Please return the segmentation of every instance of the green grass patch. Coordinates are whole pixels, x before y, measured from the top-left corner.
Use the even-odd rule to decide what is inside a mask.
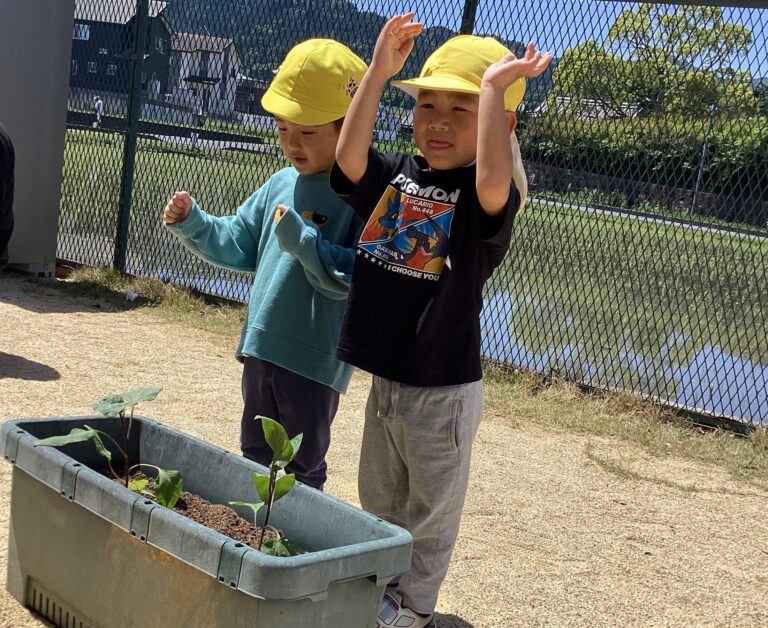
[[[90,299],[106,305],[109,309],[121,311],[133,310],[150,311],[172,322],[192,328],[210,332],[221,337],[228,350],[233,351],[246,314],[246,305],[205,298],[187,289],[152,278],[138,278],[125,276],[110,268],[79,267],[73,270],[65,281],[35,280],[41,284],[61,290],[72,296]],[[127,298],[128,293],[135,293],[134,301]]]
[[[627,388],[664,398],[676,398],[675,372],[703,350],[722,352],[758,363],[768,363],[768,336],[763,332],[768,324],[768,240],[603,214],[531,201],[516,225],[510,252],[486,288],[486,297],[504,292],[513,305],[506,320],[495,321],[493,336],[518,340],[535,359],[538,370],[564,373],[570,378],[606,387]],[[504,344],[495,348],[506,360]]]
[[[768,431],[765,427],[750,429],[746,437],[730,431],[700,427],[678,413],[627,394],[617,393],[592,394],[583,392],[575,385],[564,380],[552,380],[524,371],[515,372],[487,367],[485,374],[486,410],[489,415],[517,426],[532,424],[543,428],[619,439],[635,444],[654,458],[678,458],[716,466],[725,470],[736,479],[768,488]],[[644,480],[648,478],[594,452],[595,462],[608,471],[626,479]],[[686,491],[691,488],[681,484],[675,487]]]

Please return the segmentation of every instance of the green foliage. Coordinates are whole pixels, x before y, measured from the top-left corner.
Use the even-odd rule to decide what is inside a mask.
[[[289,557],[303,553],[303,550],[299,546],[284,538],[272,538],[264,541],[261,546],[260,551],[268,555],[284,557]]]
[[[123,448],[109,434],[86,425],[82,428],[73,428],[69,434],[36,440],[35,446],[53,446],[57,447],[79,442],[92,441],[98,454],[106,459],[113,476],[120,478],[111,465],[113,453],[103,444],[102,436],[106,437],[122,455],[124,464],[123,479],[127,488],[134,491],[152,495],[160,505],[173,509],[182,492],[183,479],[179,471],[163,469],[153,465],[139,463],[131,467],[128,457],[129,440],[131,424],[130,418],[125,417],[126,410],[130,409],[132,417],[134,407],[141,402],[155,399],[161,389],[157,388],[139,388],[123,393],[107,395],[92,406],[106,418],[114,418],[120,421],[123,438]],[[131,471],[141,467],[152,467],[157,473],[153,493],[147,489],[147,478],[130,479]]]
[[[129,489],[136,492],[148,492],[147,487],[149,479],[145,477],[141,478],[136,478],[129,480]]]
[[[105,446],[102,440],[101,435],[105,436],[117,446],[123,456],[125,456],[125,451],[119,448],[115,442],[108,434],[85,425],[84,428],[73,428],[69,434],[40,439],[35,442],[34,446],[49,446],[60,447],[71,443],[84,442],[88,440],[92,441],[98,454],[106,459],[110,469],[114,475],[116,475],[111,465],[112,458],[112,454]]]
[[[654,118],[614,119],[600,119],[586,120],[560,112],[549,111],[530,120],[521,136],[521,149],[527,161],[563,168],[687,189],[694,189],[704,141],[708,128],[708,119],[694,119],[681,115],[667,115]],[[707,192],[764,199],[768,198],[768,118],[761,116],[735,118],[717,114],[708,139],[709,148],[704,173],[703,189]]]
[[[155,483],[155,498],[159,504],[172,509],[177,502],[182,492],[183,479],[179,471],[162,469],[158,468],[158,476]]]
[[[285,474],[283,470],[295,457],[299,450],[303,437],[301,433],[291,439],[281,424],[272,419],[262,416],[257,416],[254,420],[260,420],[266,441],[274,453],[268,475],[253,473],[252,481],[259,497],[263,501],[256,503],[237,501],[230,501],[229,505],[250,507],[254,514],[254,525],[257,525],[256,517],[260,509],[266,505],[266,513],[261,535],[258,544],[258,548],[265,553],[280,556],[289,556],[298,553],[293,545],[289,542],[279,533],[276,539],[264,541],[264,533],[268,526],[273,504],[289,493],[295,484],[295,474]]]
[[[116,418],[128,409],[133,409],[140,401],[149,401],[154,400],[161,390],[160,388],[139,388],[124,393],[108,395],[97,402],[92,407],[107,418]]]
[[[728,114],[754,115],[757,110],[757,100],[751,87],[751,76],[732,67],[747,54],[754,40],[751,30],[743,25],[724,21],[722,8],[716,7],[642,4],[637,7],[624,9],[609,30],[603,42],[589,40],[566,52],[557,67],[554,76],[555,85],[549,97],[549,105],[575,113],[597,105],[607,116],[628,117],[637,112],[644,116],[677,113],[692,116],[705,116],[711,104]]]

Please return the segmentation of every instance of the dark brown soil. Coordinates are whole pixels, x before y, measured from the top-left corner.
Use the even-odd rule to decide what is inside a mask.
[[[257,549],[261,529],[240,516],[230,506],[212,503],[195,494],[186,491],[182,491],[180,498],[172,509],[180,514],[240,542]],[[263,540],[274,538],[276,533],[268,527]],[[148,478],[147,490],[154,491],[154,482],[152,478]],[[137,479],[147,477],[140,473],[135,473],[130,478]],[[150,499],[155,499],[150,495],[143,494]],[[122,480],[114,480],[122,484]]]

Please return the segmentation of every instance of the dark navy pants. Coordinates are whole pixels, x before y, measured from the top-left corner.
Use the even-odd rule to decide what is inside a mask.
[[[12,209],[14,192],[14,179],[15,157],[14,147],[3,126],[0,123],[0,269],[6,264],[8,259],[8,246],[14,226],[14,221]]]
[[[297,456],[286,468],[287,473],[295,473],[296,479],[321,490],[327,478],[327,466],[325,458],[330,444],[330,427],[339,405],[339,393],[330,387],[314,381],[272,363],[252,357],[245,357],[242,384],[244,408],[241,424],[241,448],[244,456],[266,466],[272,462],[272,451],[264,438],[261,422],[253,418],[258,415],[269,417],[280,423],[291,438],[303,432],[303,439]]]

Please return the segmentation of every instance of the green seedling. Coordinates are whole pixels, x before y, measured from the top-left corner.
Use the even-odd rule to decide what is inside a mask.
[[[128,446],[135,406],[140,402],[154,400],[161,389],[155,388],[139,388],[124,393],[108,395],[91,406],[106,418],[117,418],[120,422],[123,439],[123,447],[107,433],[86,425],[82,428],[73,428],[69,434],[36,440],[34,446],[59,446],[90,440],[94,443],[97,453],[106,459],[110,471],[115,478],[122,480],[129,489],[151,495],[162,506],[173,508],[181,495],[183,479],[179,471],[162,469],[156,466],[142,463],[131,465],[128,455]],[[147,490],[148,479],[130,479],[130,473],[141,468],[153,469],[156,473],[154,494]],[[123,457],[123,472],[122,476],[115,471],[112,464],[112,452],[104,443],[102,437],[106,438]]]
[[[238,501],[228,502],[233,506],[249,507],[253,512],[255,526],[258,513],[262,507],[266,508],[265,520],[259,538],[257,549],[267,554],[279,556],[289,556],[297,554],[301,551],[278,531],[268,525],[273,504],[287,494],[295,484],[295,474],[285,474],[284,469],[295,457],[300,447],[303,436],[301,433],[290,439],[282,426],[272,419],[258,415],[255,420],[261,420],[265,438],[273,453],[268,475],[253,473],[252,480],[261,502],[253,503]],[[265,541],[264,536],[267,529],[272,530],[276,537]],[[277,475],[282,471],[283,475]]]

